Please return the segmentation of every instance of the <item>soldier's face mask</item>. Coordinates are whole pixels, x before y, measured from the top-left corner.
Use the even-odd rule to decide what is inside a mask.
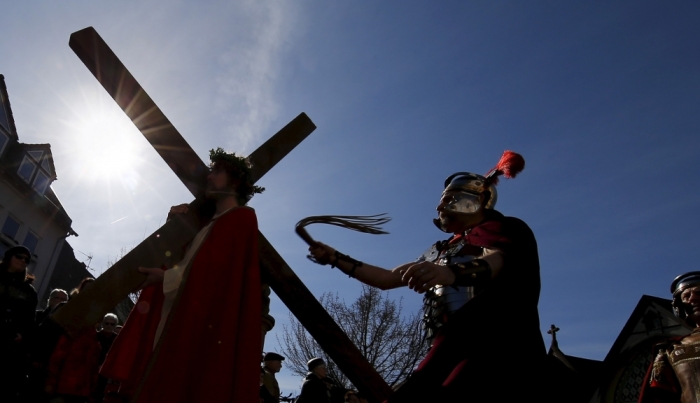
[[[454,233],[465,230],[472,227],[480,222],[482,218],[481,212],[482,208],[482,199],[479,194],[468,191],[455,189],[444,192],[441,198],[437,209],[439,214],[438,218],[434,219],[433,222],[441,231],[449,233]]]
[[[440,205],[445,212],[464,213],[473,213],[479,210],[481,206],[481,202],[479,194],[462,190],[450,190],[445,192],[440,200]]]

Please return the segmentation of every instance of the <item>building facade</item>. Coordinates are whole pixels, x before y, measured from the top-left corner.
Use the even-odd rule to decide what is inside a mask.
[[[49,144],[26,144],[20,142],[15,125],[4,77],[0,74],[0,257],[9,248],[16,245],[25,245],[31,252],[31,260],[29,270],[36,278],[34,285],[40,297],[45,295],[68,237],[78,235],[71,227],[72,221],[50,186],[57,177]]]

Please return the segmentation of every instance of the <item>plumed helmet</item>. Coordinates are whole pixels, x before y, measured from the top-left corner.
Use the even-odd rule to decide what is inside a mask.
[[[445,180],[442,202],[444,205],[444,211],[459,215],[464,218],[475,216],[482,207],[482,194],[485,198],[483,208],[492,209],[496,206],[497,198],[496,186],[498,182],[498,178],[501,174],[507,178],[513,178],[524,169],[525,162],[522,156],[512,151],[506,150],[496,166],[485,176],[468,172],[458,172],[451,175]],[[432,221],[441,231],[448,232],[447,228],[439,217]]]
[[[445,181],[443,194],[448,191],[453,190],[460,190],[479,195],[488,192],[485,208],[491,209],[494,208],[497,200],[497,192],[495,187],[498,183],[499,176],[504,175],[507,179],[513,178],[524,169],[525,161],[521,155],[509,150],[505,150],[497,165],[484,176],[478,174],[467,172],[458,172],[449,176]]]
[[[670,290],[672,294],[672,306],[675,315],[681,319],[687,321],[688,317],[687,313],[684,308],[681,298],[681,295],[684,290],[691,287],[700,285],[700,271],[692,271],[687,273],[680,275],[674,279],[671,285]]]
[[[443,193],[452,190],[460,190],[476,194],[481,194],[488,191],[489,195],[484,208],[490,209],[494,209],[497,199],[497,193],[495,185],[492,181],[488,181],[486,177],[478,174],[466,172],[458,172],[449,176],[445,181]]]

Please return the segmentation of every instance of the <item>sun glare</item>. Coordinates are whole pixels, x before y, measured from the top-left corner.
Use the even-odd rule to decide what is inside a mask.
[[[137,144],[139,133],[132,123],[120,110],[113,108],[91,108],[92,110],[84,115],[75,117],[73,121],[68,122],[69,135],[74,145],[72,160],[86,179],[112,179],[123,178],[136,169],[140,162]]]

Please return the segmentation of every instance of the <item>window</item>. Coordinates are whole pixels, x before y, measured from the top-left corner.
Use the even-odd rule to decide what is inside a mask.
[[[14,239],[18,232],[20,227],[20,222],[13,217],[8,215],[8,216],[2,228],[2,233],[13,239]]]
[[[32,157],[37,161],[39,161],[40,160],[42,155],[43,155],[43,151],[33,150],[35,151],[28,151],[28,154]]]
[[[37,235],[30,231],[29,231],[26,236],[24,240],[23,245],[29,249],[30,253],[34,254],[37,244],[38,246],[39,239]]]
[[[47,173],[51,173],[51,171],[48,158],[44,158],[41,164],[41,166]]]
[[[51,178],[50,167],[48,159],[44,154],[46,153],[41,150],[29,150],[24,157],[17,172],[19,176],[23,178],[28,183],[42,196],[51,182]],[[41,162],[41,167],[38,166]]]
[[[24,179],[28,183],[29,183],[33,174],[36,169],[36,164],[31,161],[26,155],[22,162],[18,171],[18,175]]]
[[[33,185],[34,189],[40,194],[43,195],[45,190],[49,183],[49,179],[47,175],[43,172],[39,171],[36,176]]]

